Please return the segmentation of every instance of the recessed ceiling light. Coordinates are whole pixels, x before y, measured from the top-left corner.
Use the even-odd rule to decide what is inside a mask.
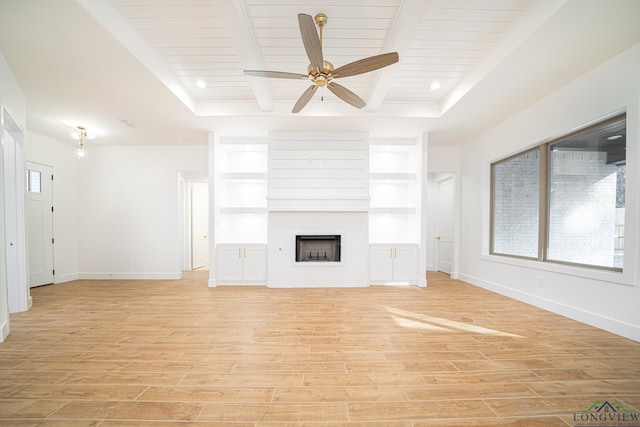
[[[619,135],[613,135],[608,137],[607,140],[612,141],[622,138],[622,135],[618,134]]]
[[[433,82],[430,86],[431,91],[432,90],[436,90],[440,88],[441,86],[441,84],[440,83],[436,81],[437,82]]]
[[[195,83],[197,87],[202,88],[206,88],[207,86],[206,82],[205,82],[202,80],[197,80]]]

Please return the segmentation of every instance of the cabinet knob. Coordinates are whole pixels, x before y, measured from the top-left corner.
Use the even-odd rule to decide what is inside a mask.
[[[441,240],[441,236],[437,236],[436,239],[437,240]]]

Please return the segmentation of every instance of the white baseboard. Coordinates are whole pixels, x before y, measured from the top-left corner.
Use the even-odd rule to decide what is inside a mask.
[[[640,327],[623,322],[595,313],[561,303],[524,292],[502,285],[490,282],[471,276],[464,274],[459,274],[460,280],[485,289],[546,310],[569,318],[604,330],[630,339],[635,341],[640,342]]]
[[[65,274],[59,275],[60,274],[55,275],[55,279],[54,284],[69,282],[70,281],[78,280],[78,273],[73,273],[69,274]]]
[[[0,343],[6,341],[4,340],[8,337],[10,330],[8,321],[7,321],[3,323],[0,328]]]
[[[126,272],[118,273],[120,272],[114,272],[110,273],[77,273],[77,279],[82,280],[178,280],[183,278],[182,272],[165,272],[161,273],[141,272],[136,273]]]
[[[356,283],[347,285],[341,284],[290,284],[268,283],[266,287],[273,288],[290,289],[294,288],[298,289],[303,288],[311,289],[316,288],[366,288],[371,285],[368,283]]]

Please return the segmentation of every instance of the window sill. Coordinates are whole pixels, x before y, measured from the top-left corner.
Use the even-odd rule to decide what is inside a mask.
[[[590,268],[566,265],[518,258],[513,258],[506,256],[484,254],[479,258],[484,261],[506,264],[521,267],[550,272],[600,281],[607,282],[629,286],[636,286],[633,280],[631,272],[621,272],[600,270],[596,268]]]

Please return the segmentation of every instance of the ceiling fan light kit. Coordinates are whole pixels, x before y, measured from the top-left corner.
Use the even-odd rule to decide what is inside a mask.
[[[334,79],[352,76],[369,72],[397,63],[399,59],[397,52],[387,53],[366,58],[347,64],[336,69],[331,62],[325,60],[322,51],[322,43],[323,29],[328,20],[326,14],[319,13],[314,18],[306,14],[298,14],[298,20],[302,41],[310,63],[307,70],[307,74],[260,70],[244,70],[244,74],[248,76],[287,79],[301,79],[310,80],[313,84],[304,91],[292,109],[292,113],[297,113],[303,109],[311,99],[318,87],[326,87],[339,98],[345,102],[360,109],[367,105],[359,96],[345,87],[334,82]],[[319,34],[315,27],[319,28]]]

